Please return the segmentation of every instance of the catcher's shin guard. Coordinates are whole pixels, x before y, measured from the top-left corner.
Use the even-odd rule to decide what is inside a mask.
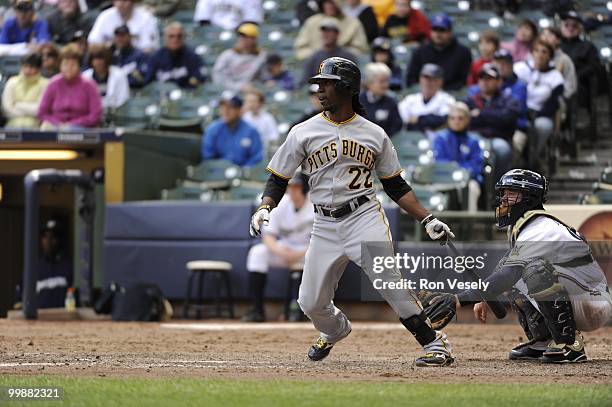
[[[425,346],[435,340],[436,336],[436,332],[431,326],[431,324],[424,312],[419,313],[421,314],[414,315],[408,318],[404,319],[400,318],[401,323],[412,333],[421,346]]]
[[[535,300],[541,313],[544,318],[544,321],[554,340],[558,344],[572,344],[575,342],[576,330],[576,324],[574,318],[573,311],[569,296],[564,286],[559,283],[557,275],[553,265],[547,261],[543,260],[535,260],[528,264],[523,272],[523,278],[528,290],[529,296]]]
[[[528,298],[517,290],[511,290],[508,295],[512,308],[517,314],[520,324],[530,342],[544,341],[552,338],[549,330],[545,322],[544,317],[533,305]]]

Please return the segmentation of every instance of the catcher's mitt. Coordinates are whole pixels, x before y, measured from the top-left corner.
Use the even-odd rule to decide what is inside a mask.
[[[421,302],[425,313],[432,323],[432,328],[436,330],[441,330],[456,316],[456,296],[453,294],[438,292],[433,292],[421,290],[417,294],[417,296]]]

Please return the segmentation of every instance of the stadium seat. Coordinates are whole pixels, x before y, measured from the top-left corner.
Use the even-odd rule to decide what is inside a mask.
[[[430,164],[416,166],[410,175],[410,180],[412,185],[418,184],[430,186],[435,191],[448,193],[453,195],[451,202],[450,206],[455,206],[455,204],[461,209],[465,209],[467,205],[468,182],[470,178],[468,171],[462,168],[457,164],[453,162],[433,162]]]
[[[211,160],[205,160],[196,166],[189,166],[187,169],[187,176],[189,180],[201,182],[209,188],[214,189],[218,189],[227,188],[240,179],[242,172],[241,168],[230,161],[222,159],[213,159]]]
[[[172,189],[163,189],[161,193],[161,200],[197,200],[205,202],[210,202],[214,200],[215,195],[215,191],[199,184],[191,183],[192,184],[182,185]]]
[[[241,185],[231,188],[225,192],[224,200],[245,200],[253,202],[259,202],[262,196],[263,190],[263,184],[255,185]]]

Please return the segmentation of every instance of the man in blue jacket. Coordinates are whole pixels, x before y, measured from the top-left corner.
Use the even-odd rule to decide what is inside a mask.
[[[242,99],[238,96],[227,95],[223,95],[220,103],[219,110],[221,118],[215,121],[208,126],[203,137],[202,146],[202,156],[203,160],[212,159],[225,159],[231,161],[237,165],[249,167],[257,165],[263,158],[263,148],[260,136],[257,130],[241,119],[241,110],[243,103]]]
[[[164,82],[171,81],[176,83],[182,88],[195,88],[205,80],[202,71],[203,61],[191,48],[184,44],[184,32],[181,24],[175,21],[164,28],[164,46],[154,53],[150,58],[148,70],[144,74],[146,84],[156,80],[160,82]]]
[[[470,120],[470,111],[467,105],[462,102],[456,102],[449,108],[448,121],[448,128],[440,131],[436,133],[433,143],[434,159],[439,162],[455,162],[470,173],[470,181],[468,184],[468,211],[476,211],[479,197],[481,193],[481,186],[483,182],[483,173],[484,165],[483,152],[480,146],[478,136],[468,131]]]
[[[508,93],[502,92],[502,79],[499,70],[493,65],[489,63],[483,66],[479,74],[478,91],[468,97],[466,102],[471,111],[471,121],[470,128],[491,141],[491,148],[495,157],[494,168],[494,179],[498,179],[511,168],[512,160],[512,154],[511,141],[517,125],[517,121],[520,111],[520,107],[517,101]]]
[[[43,19],[38,18],[35,14],[34,7],[32,0],[16,0],[14,6],[15,16],[6,20],[0,33],[0,44],[9,44],[26,43],[31,44],[49,42],[51,38],[48,29],[48,23]]]
[[[132,45],[132,38],[131,33],[127,25],[118,26],[114,31],[114,39],[111,48],[113,56],[113,64],[121,68],[128,78],[128,81],[131,88],[138,88],[143,86],[145,78],[142,73],[147,71],[148,57],[144,52]]]

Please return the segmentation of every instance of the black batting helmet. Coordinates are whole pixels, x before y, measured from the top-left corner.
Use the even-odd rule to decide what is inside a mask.
[[[495,201],[496,209],[496,216],[498,227],[504,227],[515,223],[526,211],[536,209],[541,209],[547,198],[548,186],[548,182],[544,176],[536,172],[523,169],[514,169],[505,173],[495,185],[496,197]],[[507,189],[521,191],[521,196],[520,201],[514,202],[508,202],[507,205],[502,202],[503,190]]]
[[[353,62],[347,59],[339,57],[332,57],[324,60],[320,65],[319,70],[317,75],[310,78],[309,83],[317,83],[321,80],[333,80],[337,81],[337,89],[341,89],[348,92],[352,95],[359,94],[361,78],[360,68]]]

